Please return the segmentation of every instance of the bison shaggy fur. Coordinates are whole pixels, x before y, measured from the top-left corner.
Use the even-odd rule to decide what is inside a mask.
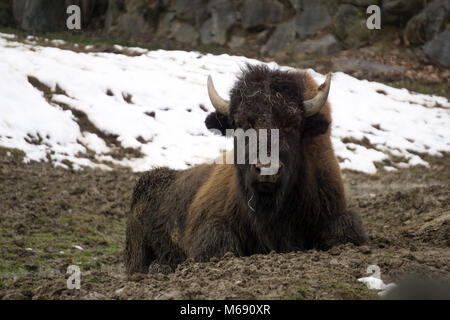
[[[359,245],[367,240],[360,218],[356,213],[347,210],[343,184],[338,163],[333,150],[330,137],[331,125],[330,105],[327,101],[320,112],[310,117],[305,117],[303,111],[303,101],[314,97],[318,91],[318,86],[309,74],[303,71],[289,71],[273,70],[263,66],[248,66],[237,79],[230,95],[230,113],[226,115],[218,112],[210,113],[205,122],[207,127],[225,133],[225,129],[248,128],[278,128],[280,132],[280,160],[285,163],[279,185],[272,193],[259,192],[251,178],[249,165],[238,165],[205,163],[186,170],[175,170],[164,167],[153,169],[143,174],[135,186],[127,222],[126,233],[125,263],[128,274],[147,273],[151,264],[165,265],[174,270],[179,263],[189,257],[197,261],[207,261],[212,257],[221,257],[229,251],[238,256],[269,253],[270,251],[285,252],[315,248],[326,249],[336,244],[350,242]]]

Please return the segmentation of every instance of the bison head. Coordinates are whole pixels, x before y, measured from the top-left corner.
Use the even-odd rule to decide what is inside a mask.
[[[309,100],[304,99],[305,87],[308,83],[304,81],[305,73],[292,71],[272,70],[263,65],[252,66],[248,65],[239,77],[230,94],[230,101],[221,98],[215,90],[211,77],[208,77],[208,92],[211,101],[216,110],[206,118],[205,123],[208,129],[220,130],[221,134],[226,135],[226,129],[252,129],[259,130],[264,128],[270,137],[270,129],[278,129],[279,145],[279,168],[276,174],[268,175],[261,174],[263,167],[258,160],[254,163],[236,164],[240,184],[244,189],[245,193],[253,198],[249,203],[253,202],[257,205],[277,203],[288,195],[289,191],[304,173],[305,165],[305,144],[309,138],[325,133],[329,125],[329,121],[320,111],[326,102],[330,86],[330,74],[314,98]],[[270,138],[268,138],[267,152],[270,152]]]

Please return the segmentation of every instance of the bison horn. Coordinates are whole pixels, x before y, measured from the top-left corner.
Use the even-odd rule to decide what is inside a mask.
[[[312,116],[318,113],[326,103],[329,92],[331,80],[331,73],[328,73],[325,82],[319,86],[318,91],[318,92],[315,97],[309,100],[305,101],[304,102],[305,112],[305,116],[308,117]]]
[[[216,110],[216,111],[225,115],[229,115],[230,111],[230,102],[220,97],[215,88],[212,80],[211,76],[208,76],[207,84],[208,94],[212,104]]]

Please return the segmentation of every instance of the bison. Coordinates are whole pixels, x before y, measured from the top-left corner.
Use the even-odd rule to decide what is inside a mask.
[[[238,257],[273,252],[285,252],[315,248],[326,249],[336,244],[350,242],[359,245],[365,242],[367,237],[363,229],[360,217],[355,213],[347,210],[343,184],[339,168],[330,139],[331,122],[330,107],[327,101],[331,78],[330,73],[320,88],[306,71],[287,71],[270,68],[264,65],[247,65],[242,71],[230,93],[230,101],[220,98],[209,76],[207,85],[210,100],[216,111],[207,116],[205,123],[207,128],[218,130],[225,135],[227,129],[279,129],[279,165],[277,173],[270,176],[261,174],[261,163],[228,164],[204,163],[185,170],[176,170],[165,167],[155,168],[142,175],[134,189],[126,230],[125,265],[128,274],[147,273],[151,264],[166,265],[173,269],[188,257],[198,261],[207,261],[212,257],[221,257],[229,251]]]

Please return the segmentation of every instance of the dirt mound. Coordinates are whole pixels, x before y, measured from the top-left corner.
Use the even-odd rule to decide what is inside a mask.
[[[132,189],[139,175],[126,169],[70,171],[43,163],[22,163],[23,152],[9,149],[0,149],[0,283],[0,299],[249,299],[369,299],[378,297],[376,291],[369,289],[356,279],[369,275],[365,272],[370,265],[379,265],[384,283],[395,282],[407,277],[414,276],[450,281],[450,155],[439,158],[427,157],[431,168],[417,167],[391,172],[382,171],[372,176],[344,170],[349,207],[361,214],[370,239],[368,245],[357,247],[350,244],[338,246],[326,251],[313,250],[283,254],[254,255],[249,257],[238,257],[228,254],[220,260],[215,258],[205,263],[198,263],[188,260],[179,266],[174,273],[158,273],[162,269],[152,268],[152,273],[135,275],[128,279],[124,273],[122,256],[125,232],[125,216],[129,206]],[[71,264],[81,268],[81,290],[67,289],[67,268]]]

